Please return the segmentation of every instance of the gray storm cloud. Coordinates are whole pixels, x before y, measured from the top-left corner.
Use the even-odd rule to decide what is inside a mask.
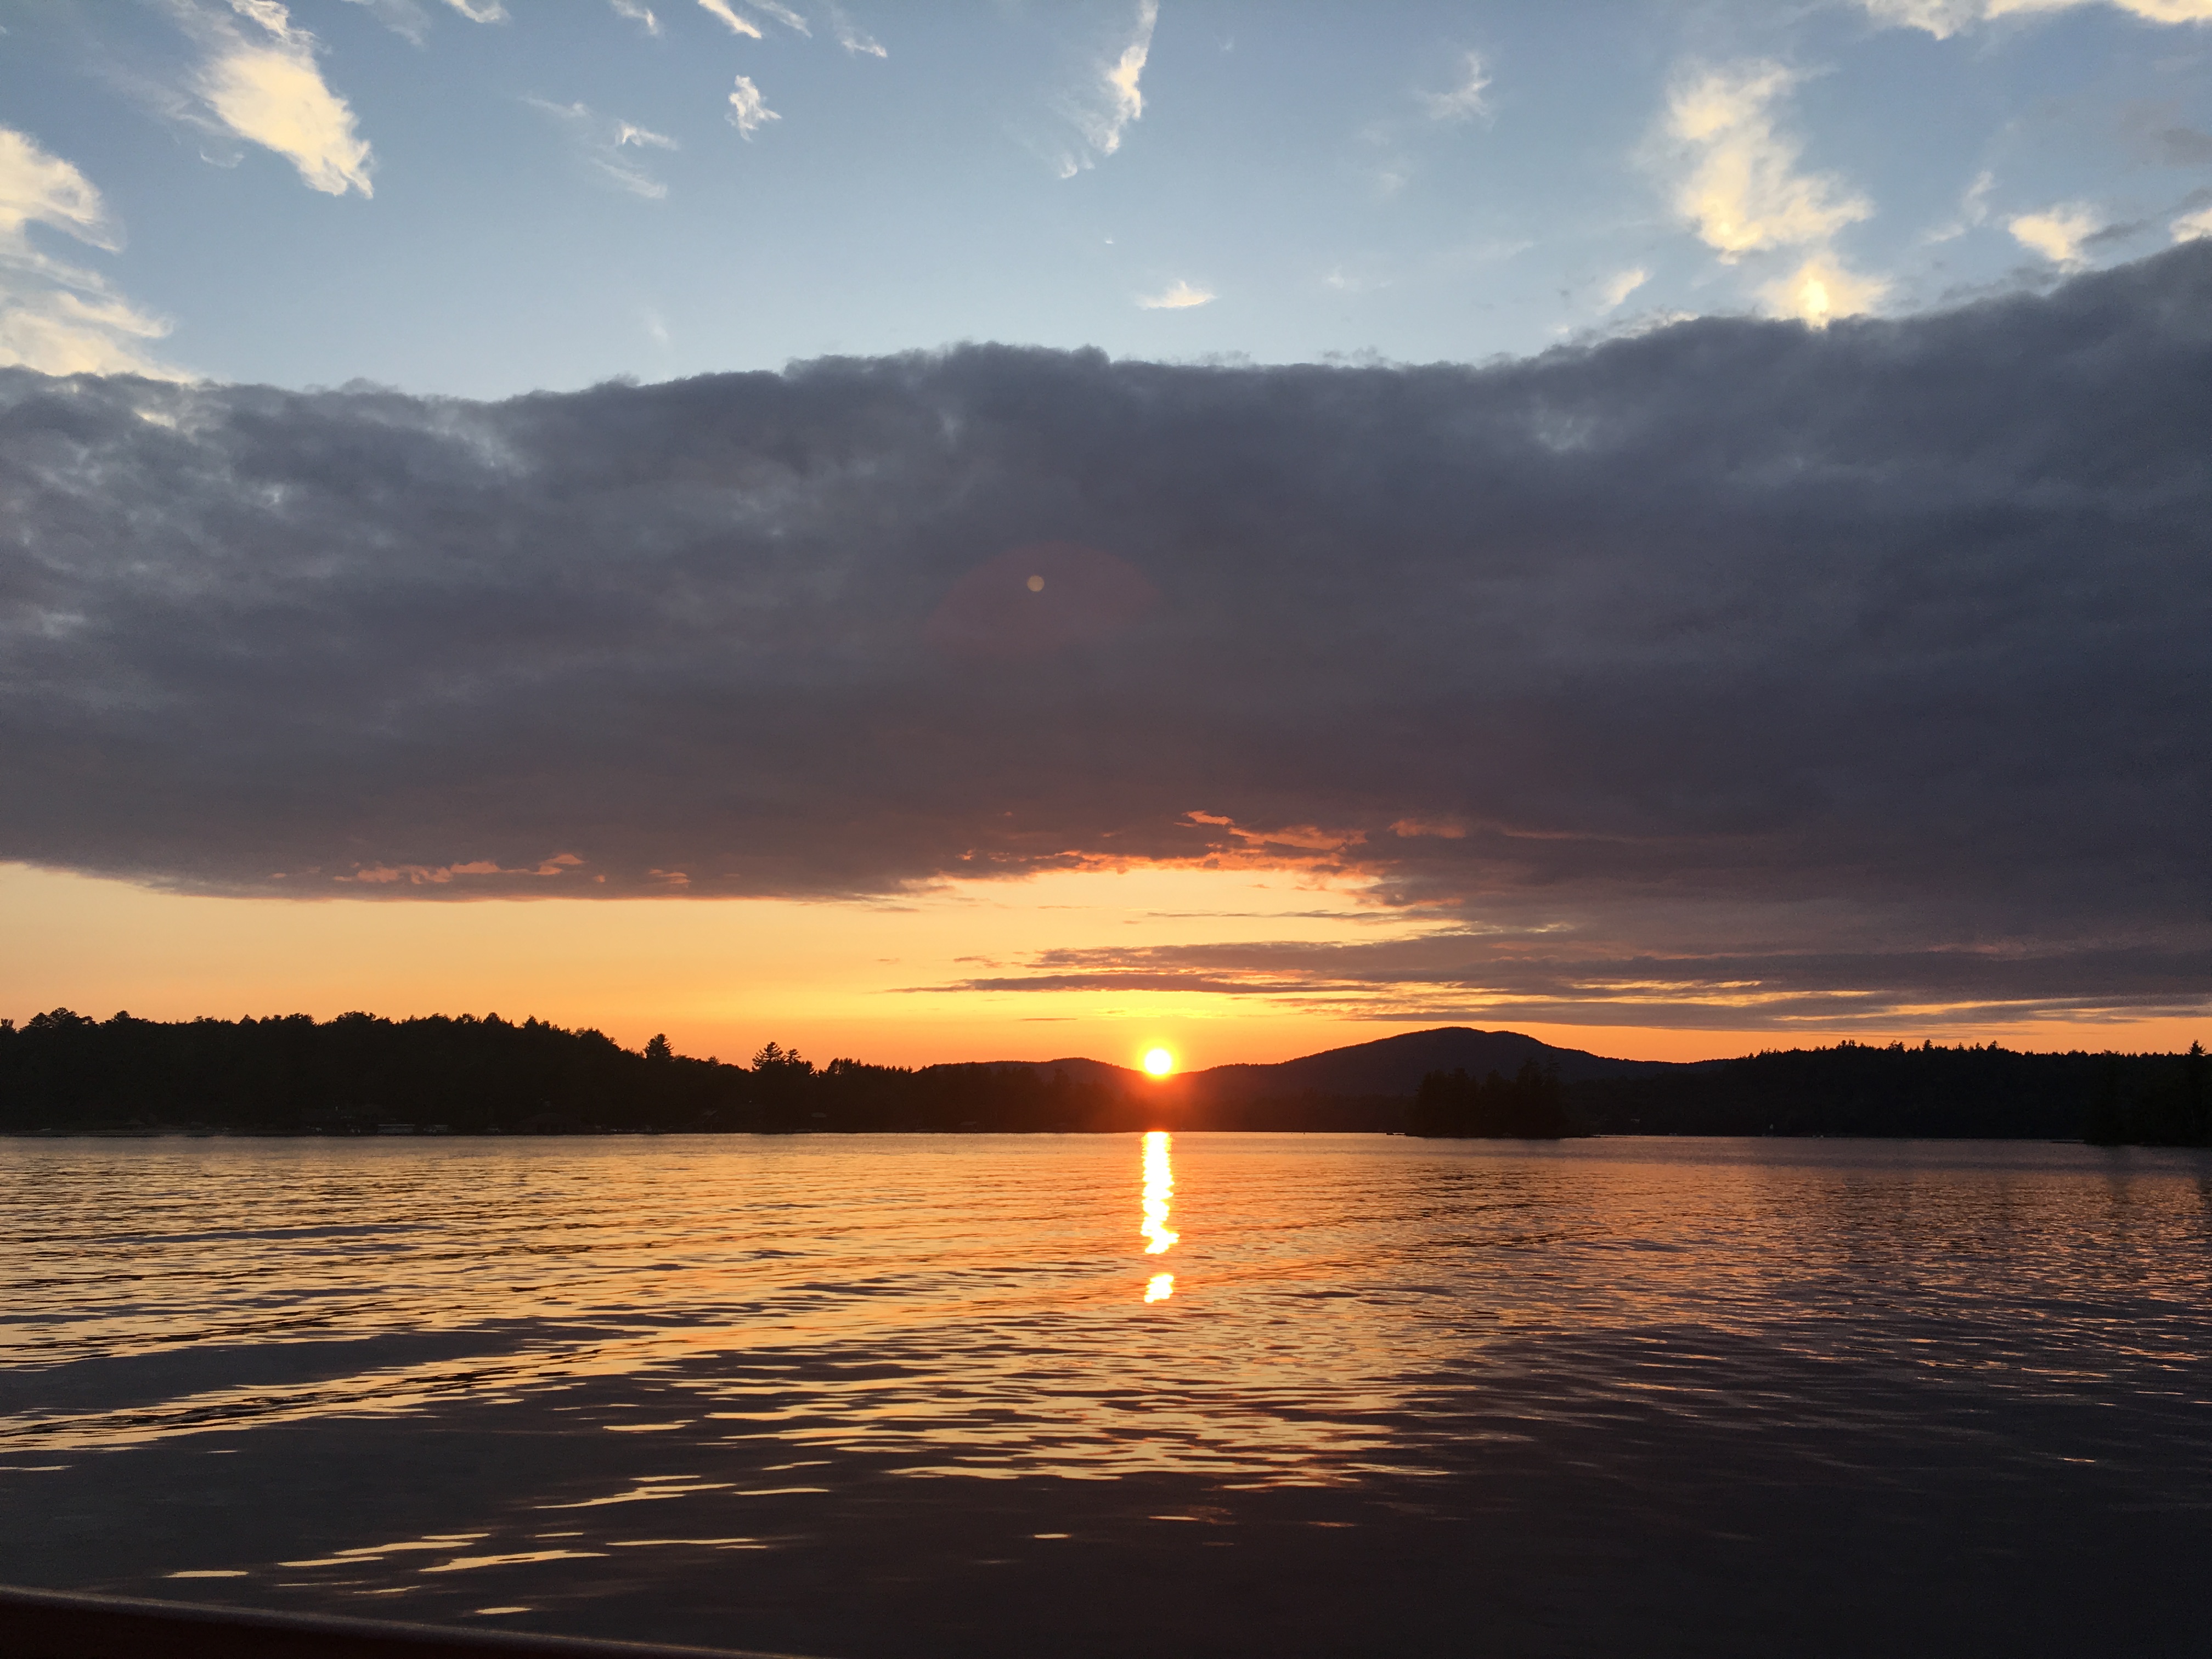
[[[1282,860],[1372,878],[1380,894],[1523,942],[1572,936],[1577,963],[1704,953],[1717,964],[1793,960],[1840,994],[1920,983],[1898,955],[2033,964],[2033,997],[2201,1003],[2212,902],[2207,874],[2208,623],[2212,623],[2212,244],[2196,244],[2055,289],[1902,321],[1802,325],[1717,319],[1497,367],[1177,367],[995,346],[476,404],[367,390],[309,392],[0,374],[0,857],[204,891],[400,896],[878,894],[946,875],[1013,874],[1103,859]]]

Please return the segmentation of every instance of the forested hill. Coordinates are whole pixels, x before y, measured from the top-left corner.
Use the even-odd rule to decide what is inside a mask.
[[[392,1020],[363,1013],[158,1023],[121,1013],[102,1022],[60,1008],[18,1026],[0,1019],[0,1133],[143,1133],[195,1129],[334,1134],[444,1129],[452,1133],[983,1131],[1123,1131],[1137,1129],[1406,1130],[1421,1077],[1520,1067],[1555,1075],[1572,1125],[1593,1133],[2075,1138],[2199,1145],[2212,1142],[2212,1101],[2204,1056],[2021,1054],[1997,1048],[1844,1045],[1692,1065],[1610,1060],[1510,1033],[1451,1029],[1403,1035],[1272,1066],[1224,1067],[1161,1084],[1099,1062],[1007,1063],[895,1068],[839,1059],[820,1066],[771,1042],[744,1066],[675,1055],[662,1038],[632,1052],[598,1031],[469,1015]]]

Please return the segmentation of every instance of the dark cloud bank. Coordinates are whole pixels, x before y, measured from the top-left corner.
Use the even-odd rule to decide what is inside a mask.
[[[1179,368],[997,346],[472,404],[370,390],[301,392],[0,372],[0,857],[201,890],[311,896],[878,895],[947,874],[1018,873],[1097,859],[1283,859],[1364,873],[1454,930],[1413,945],[1117,953],[1039,963],[1000,983],[1188,985],[1358,1001],[1367,1012],[1836,1024],[1923,1006],[2089,1013],[2201,1006],[2212,986],[2207,719],[2212,613],[2212,242],[2026,296],[1905,321],[1802,326],[1719,319],[1500,367]]]

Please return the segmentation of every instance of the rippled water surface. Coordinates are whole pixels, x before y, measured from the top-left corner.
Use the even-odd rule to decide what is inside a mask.
[[[1612,1139],[1553,1146],[1225,1136],[368,1140],[0,1142],[0,1577],[58,1587],[831,1655],[2192,1652],[2212,1650],[2203,1589],[2212,1526],[2212,1163],[2203,1156],[2023,1145]]]

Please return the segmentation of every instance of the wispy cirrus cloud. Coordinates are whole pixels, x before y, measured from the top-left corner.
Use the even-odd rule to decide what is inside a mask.
[[[1758,292],[1772,311],[1817,324],[1871,309],[1888,289],[1884,279],[1852,271],[1831,246],[1838,232],[1873,216],[1873,204],[1836,175],[1804,170],[1802,143],[1778,124],[1775,107],[1799,82],[1796,73],[1772,61],[1758,60],[1724,65],[1693,65],[1679,74],[1668,98],[1660,150],[1678,213],[1725,264],[1735,264],[1753,255],[1796,253],[1799,263],[1761,285]]]
[[[348,0],[348,3],[367,7],[385,26],[415,44],[421,45],[428,36],[430,21],[420,0]],[[468,21],[482,24],[495,24],[512,21],[501,0],[444,0],[447,5]]]
[[[1135,302],[1140,308],[1151,310],[1176,310],[1193,308],[1208,304],[1218,297],[1212,290],[1194,285],[1185,280],[1179,279],[1158,293],[1139,296]]]
[[[1419,169],[1418,151],[1431,135],[1423,129],[1463,125],[1478,119],[1487,125],[1493,117],[1487,94],[1493,81],[1485,59],[1475,51],[1462,51],[1455,55],[1456,83],[1443,92],[1416,87],[1407,95],[1424,118],[1412,121],[1397,110],[1366,124],[1357,133],[1357,141],[1376,158],[1365,165],[1374,193],[1385,201],[1399,196],[1413,182]]]
[[[386,27],[418,46],[428,39],[431,20],[419,0],[346,0],[349,3],[365,8]]]
[[[1952,240],[1987,222],[1990,216],[1989,198],[1996,183],[1994,173],[1987,169],[1979,171],[1962,193],[1955,217],[1926,234],[1922,240],[1932,245]]]
[[[697,0],[700,6],[724,23],[736,34],[755,40],[764,40],[763,31],[758,25],[736,9],[728,0]]]
[[[581,101],[562,104],[532,96],[524,101],[561,123],[574,142],[586,163],[598,176],[635,195],[652,200],[665,199],[668,186],[647,169],[641,160],[649,151],[675,151],[681,148],[677,140],[629,121],[600,114]]]
[[[1420,104],[1431,118],[1446,122],[1462,122],[1490,115],[1486,94],[1492,82],[1482,56],[1471,51],[1463,53],[1458,85],[1443,93],[1423,92],[1416,94]]]
[[[833,4],[830,9],[834,35],[839,45],[850,54],[884,58],[888,57],[887,50],[873,36],[854,22],[842,8]]]
[[[232,11],[249,27],[241,28],[211,11],[188,12],[187,23],[210,44],[208,57],[191,79],[194,90],[216,121],[227,130],[291,161],[307,186],[324,193],[373,195],[370,145],[358,135],[352,108],[326,84],[316,60],[316,37],[292,24],[287,7],[275,0],[230,0]]]
[[[1916,27],[1939,39],[1948,39],[1979,23],[2105,5],[2144,21],[2172,25],[2212,22],[2212,0],[1858,0],[1875,20],[1888,26]]]
[[[641,0],[610,0],[610,6],[618,16],[640,24],[648,35],[658,36],[662,33],[662,25],[653,10]]]
[[[768,107],[759,89],[747,76],[735,76],[733,90],[728,94],[729,113],[726,118],[748,142],[764,124],[782,118],[777,112]]]
[[[698,0],[700,6],[725,24],[736,34],[755,40],[766,39],[762,27],[749,15],[755,12],[803,36],[811,37],[811,29],[804,15],[788,7],[769,0],[745,0],[745,10],[741,10],[730,0]]]
[[[1349,270],[1340,265],[1324,273],[1320,278],[1321,285],[1334,292],[1348,295],[1358,295],[1391,287],[1391,279],[1384,276]]]
[[[766,39],[763,28],[749,13],[755,13],[802,37],[811,39],[813,27],[803,14],[775,0],[746,0],[747,11],[741,11],[729,0],[699,0],[700,5],[740,36],[757,40]],[[758,86],[748,76],[738,75],[728,99],[728,120],[748,142],[768,123],[781,119],[781,114],[769,107]],[[879,42],[851,22],[841,7],[830,7],[834,37],[848,55],[885,58],[888,54]]]
[[[96,188],[74,165],[46,151],[27,134],[0,126],[0,364],[18,365],[52,374],[131,373],[173,379],[177,373],[148,353],[149,343],[167,333],[167,325],[120,298],[98,272],[51,257],[32,241],[31,227],[42,224],[94,249],[113,252],[123,246],[122,232]]]
[[[1139,80],[1148,61],[1151,43],[1158,16],[1158,0],[1141,0],[1134,34],[1115,61],[1105,71],[1102,82],[1107,102],[1086,135],[1101,155],[1111,155],[1118,149],[1126,127],[1142,117],[1144,103]]]
[[[74,165],[44,150],[29,135],[0,127],[0,234],[20,238],[27,224],[37,222],[60,229],[83,243],[112,252],[121,246],[121,236],[99,191]]]
[[[811,38],[811,29],[805,17],[796,11],[773,0],[748,0],[748,3],[774,21],[803,36]]]
[[[1116,55],[1096,64],[1091,83],[1067,100],[1063,112],[1082,137],[1084,149],[1061,150],[1055,168],[1061,179],[1070,178],[1120,149],[1127,127],[1142,118],[1145,104],[1141,83],[1158,16],[1158,0],[1139,0],[1133,29]]]

